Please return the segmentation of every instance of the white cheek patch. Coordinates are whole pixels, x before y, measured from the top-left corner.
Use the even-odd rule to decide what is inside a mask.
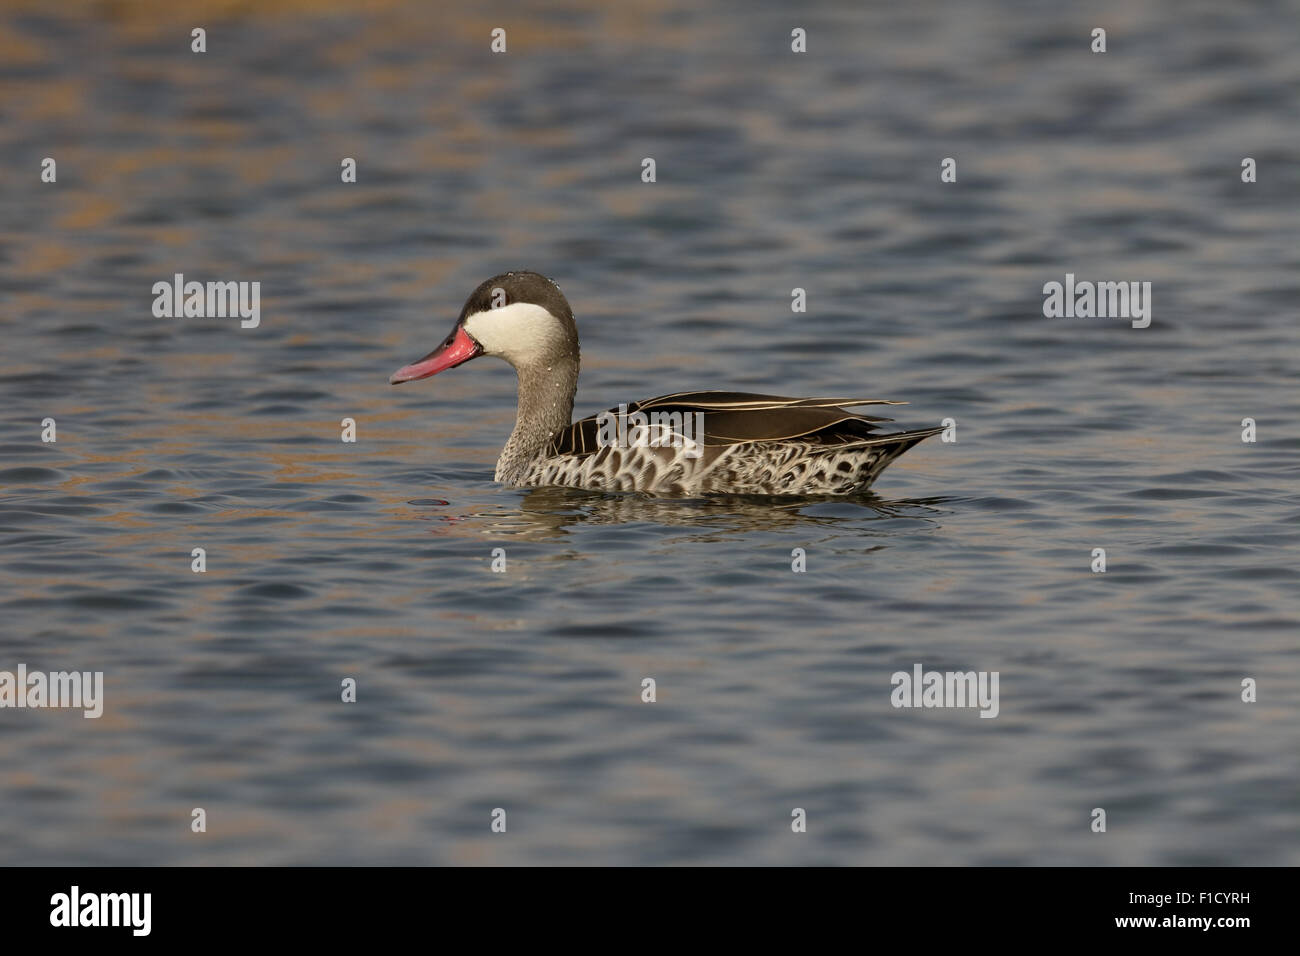
[[[501,357],[513,365],[525,364],[547,353],[564,334],[561,324],[546,308],[532,303],[516,302],[499,308],[475,313],[467,317],[463,324],[467,333],[483,347],[485,354]]]

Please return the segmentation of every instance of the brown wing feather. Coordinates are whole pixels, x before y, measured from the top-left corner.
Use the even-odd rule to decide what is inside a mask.
[[[701,391],[677,393],[628,404],[627,412],[678,412],[682,414],[704,413],[704,445],[721,445],[814,438],[828,445],[852,444],[887,437],[877,431],[875,423],[893,420],[847,412],[842,405],[888,404],[898,405],[907,403],[882,400],[816,398],[796,398],[727,391]],[[599,413],[583,419],[562,430],[553,437],[549,451],[550,455],[584,457],[598,451]],[[617,414],[617,409],[610,409],[608,413]]]

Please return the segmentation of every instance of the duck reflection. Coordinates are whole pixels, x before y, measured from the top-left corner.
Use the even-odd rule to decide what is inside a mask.
[[[604,493],[558,487],[544,487],[523,492],[516,509],[484,511],[472,516],[480,530],[535,540],[560,537],[582,525],[652,524],[666,527],[698,529],[699,535],[688,536],[688,540],[709,540],[755,532],[787,531],[797,527],[815,527],[843,531],[846,522],[855,524],[901,518],[921,520],[937,525],[948,512],[943,498],[888,499],[871,493],[854,497],[729,496],[714,498],[660,497],[644,493]]]

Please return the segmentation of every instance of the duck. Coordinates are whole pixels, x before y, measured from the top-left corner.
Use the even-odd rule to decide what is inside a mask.
[[[502,359],[514,367],[518,381],[516,422],[496,464],[495,481],[510,487],[565,487],[599,491],[643,492],[658,496],[762,495],[767,496],[846,496],[864,493],[888,465],[921,440],[944,431],[941,426],[907,431],[882,431],[880,424],[894,420],[848,411],[849,407],[908,404],[890,400],[834,397],[800,398],[722,390],[688,391],[623,404],[575,422],[572,418],[580,366],[579,336],[573,310],[555,281],[531,270],[502,273],[480,283],[465,302],[450,334],[427,355],[395,371],[388,380],[392,386],[425,379],[485,355]]]

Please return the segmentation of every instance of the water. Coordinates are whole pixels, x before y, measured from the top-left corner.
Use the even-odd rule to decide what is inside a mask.
[[[1047,2],[785,11],[775,4],[512,5],[510,9],[258,5],[238,14],[181,15],[161,2],[49,12],[24,3],[0,13],[1,143],[7,174],[0,205],[0,668],[104,670],[106,712],[0,710],[0,861],[7,863],[1297,864],[1298,476],[1296,129],[1300,67],[1290,45],[1298,4],[1166,3],[1067,11]],[[868,499],[687,501],[495,487],[491,470],[513,420],[514,373],[489,359],[395,390],[386,376],[439,343],[475,283],[509,267],[554,275],[574,305],[584,343],[579,413],[687,388],[905,398],[900,425],[958,421],[956,444],[927,441],[890,466]],[[914,666],[1000,672],[1000,715],[890,707],[890,674]],[[1154,323],[1043,318],[1041,287],[1065,277],[1153,282]],[[263,321],[153,318],[151,285],[179,272],[194,280],[260,280]],[[488,53],[491,27],[508,28],[508,54]],[[1109,28],[1108,54],[1087,51],[1094,25]],[[57,158],[57,185],[37,182],[43,156]],[[788,52],[794,25],[808,29],[808,54]],[[208,27],[208,53],[187,49],[195,24]],[[339,183],[342,157],[357,158],[359,183]],[[1241,157],[1258,161],[1259,182],[1240,183]],[[958,159],[957,184],[937,180],[945,156]],[[808,833],[790,834],[792,808],[808,811]],[[1107,809],[1108,833],[1089,832],[1092,808]],[[792,288],[807,289],[808,313],[791,314]],[[192,808],[207,810],[208,833],[190,833]],[[1244,677],[1258,680],[1258,703],[1240,702]],[[356,419],[358,443],[339,441],[343,417]],[[495,807],[508,811],[507,834],[489,832]],[[640,702],[642,678],[657,680],[657,703]],[[358,703],[339,701],[345,677],[358,681]],[[645,156],[657,159],[657,183],[639,181]],[[1240,441],[1244,417],[1257,420],[1259,442]],[[57,444],[39,441],[45,417],[57,420]],[[194,547],[207,550],[207,573],[190,572]],[[791,573],[793,548],[807,550],[807,573]]]

